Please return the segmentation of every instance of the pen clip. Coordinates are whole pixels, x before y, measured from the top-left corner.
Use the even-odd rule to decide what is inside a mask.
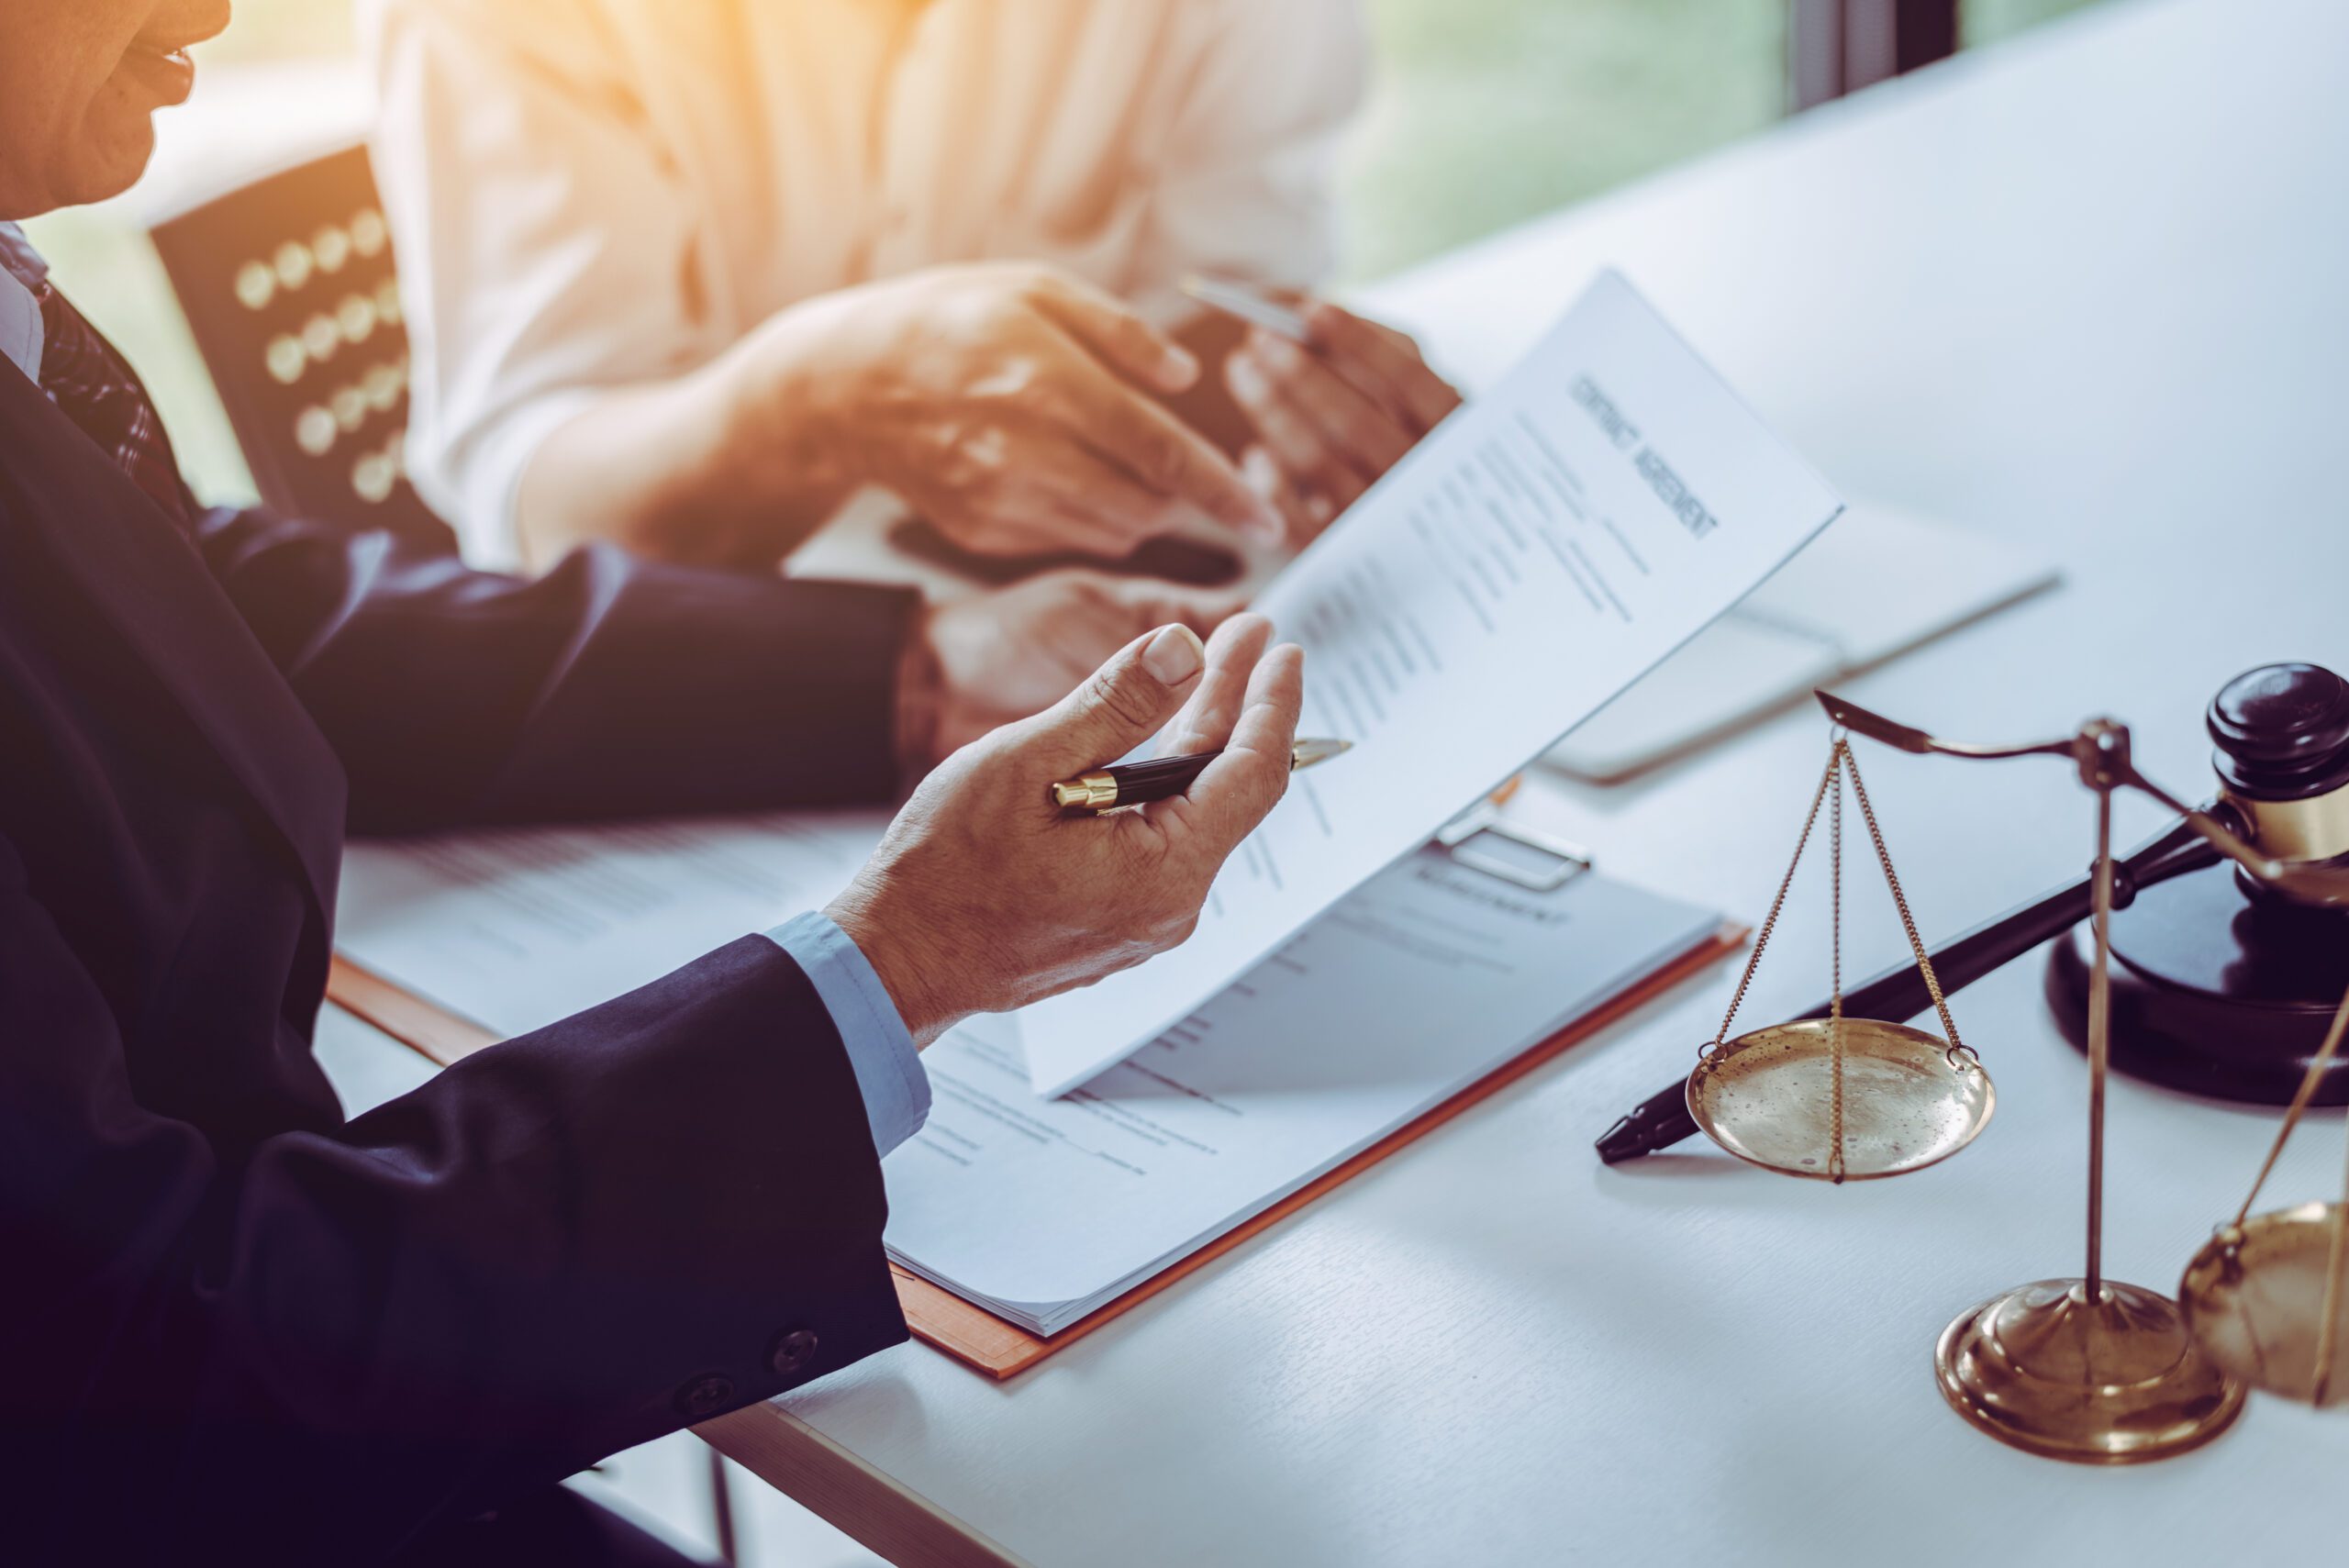
[[[1438,831],[1434,843],[1447,851],[1454,863],[1536,893],[1552,892],[1595,868],[1594,857],[1586,847],[1504,817],[1497,807],[1486,799]]]

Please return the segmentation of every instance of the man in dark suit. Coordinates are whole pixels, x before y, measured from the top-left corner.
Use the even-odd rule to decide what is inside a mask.
[[[343,830],[870,798],[895,789],[904,747],[951,712],[913,605],[886,590],[696,574],[584,554],[533,584],[482,576],[388,540],[193,504],[144,392],[11,232],[0,233],[0,1557],[11,1562],[592,1562],[654,1550],[550,1487],[596,1457],[804,1383],[905,1338],[883,1253],[878,1152],[918,1122],[924,1091],[913,1052],[969,1012],[1013,1007],[1133,963],[1186,935],[1219,865],[1281,795],[1299,700],[1300,662],[1252,617],[1227,621],[1208,649],[1179,624],[1137,636],[1058,706],[965,745],[929,775],[852,889],[822,914],[734,942],[638,993],[474,1057],[403,1099],[347,1121],[308,1051],[330,951],[329,917]],[[224,0],[0,0],[0,220],[114,193],[144,165],[151,109],[186,94],[185,47],[226,23]],[[1170,720],[1175,744],[1228,749],[1186,798],[1099,820],[1055,817],[1041,786],[1140,744]]]

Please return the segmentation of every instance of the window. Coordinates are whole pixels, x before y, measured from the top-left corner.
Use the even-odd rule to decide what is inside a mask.
[[[1587,197],[1765,126],[1787,112],[1790,0],[1368,0],[1379,55],[1372,100],[1348,154],[1340,196],[1349,234],[1344,273],[1353,281],[1376,277],[1475,237]],[[2094,0],[1961,0],[1961,39],[1967,47],[1996,40]]]
[[[1785,106],[1786,0],[1369,0],[1378,50],[1373,98],[1349,153],[1341,191],[1349,277],[1374,278],[1485,233],[1594,194],[1763,127],[1780,116]]]

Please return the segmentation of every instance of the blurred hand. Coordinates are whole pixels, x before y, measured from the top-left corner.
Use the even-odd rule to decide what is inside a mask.
[[[1151,627],[1180,623],[1204,638],[1242,606],[1241,594],[1189,589],[1161,582],[1074,569],[1045,573],[1008,588],[971,595],[931,609],[917,641],[917,660],[901,684],[900,752],[909,771],[926,771],[946,756],[1005,724],[1031,717],[1064,697],[1116,651]]]
[[[1286,793],[1302,694],[1302,651],[1290,645],[1264,652],[1271,628],[1261,617],[1240,616],[1226,623],[1207,650],[1186,626],[1167,626],[1132,641],[1048,712],[1004,728],[957,752],[922,784],[849,889],[826,910],[872,962],[918,1043],[925,1045],[970,1013],[1008,1010],[1101,979],[1186,940],[1221,864]],[[1162,729],[1185,751],[1224,749],[1184,796],[1102,816],[1066,815],[1049,802],[1049,785],[1124,755]]]
[[[987,263],[941,267],[827,295],[778,314],[743,342],[728,374],[729,439],[753,480],[764,463],[781,496],[806,485],[811,466],[891,489],[958,544],[986,553],[1017,554],[1075,548],[1114,557],[1201,517],[1274,540],[1282,520],[1222,453],[1159,401],[1189,387],[1200,374],[1197,360],[1111,297],[1070,276],[1030,264]]]
[[[1224,363],[1225,384],[1260,438],[1242,456],[1242,470],[1252,487],[1279,506],[1291,546],[1306,545],[1461,402],[1459,394],[1428,367],[1409,337],[1322,301],[1297,299],[1313,339],[1308,347],[1255,327]]]

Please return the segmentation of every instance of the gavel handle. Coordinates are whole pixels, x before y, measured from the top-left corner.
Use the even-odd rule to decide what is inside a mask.
[[[2087,917],[2093,906],[2093,873],[1964,933],[1931,952],[1931,959],[1944,995],[1957,991],[2026,953]],[[1617,1164],[1669,1147],[1698,1131],[1686,1104],[1685,1079],[1658,1092],[1620,1119],[1596,1143],[1603,1162]],[[2115,865],[2115,907],[2125,907],[2142,889],[2217,862],[2221,856],[2188,824],[2180,822]],[[1928,1009],[1932,998],[1914,961],[1893,966],[1844,995],[1845,1016],[1904,1020]],[[1832,1001],[1823,1001],[1796,1018],[1829,1017]]]

